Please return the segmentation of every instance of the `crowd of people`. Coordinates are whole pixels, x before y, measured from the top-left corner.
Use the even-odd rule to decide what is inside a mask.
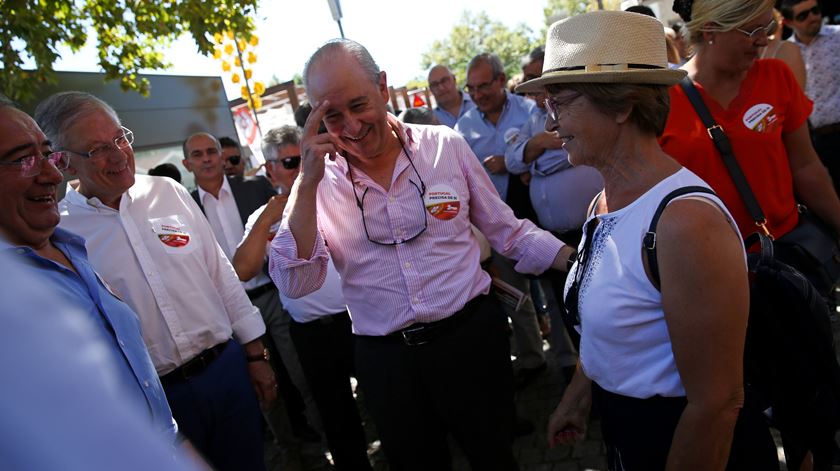
[[[191,192],[181,185],[178,168],[162,164],[143,176],[135,172],[134,135],[110,104],[87,92],[61,91],[41,101],[31,117],[0,96],[0,272],[6,275],[3,348],[17,359],[0,369],[14,379],[1,413],[6,441],[0,460],[3,469],[265,469],[263,431],[268,430],[283,449],[293,451],[303,440],[324,441],[336,470],[372,470],[363,416],[370,415],[390,470],[452,470],[451,438],[474,470],[517,470],[512,440],[534,428],[516,414],[515,391],[546,371],[546,339],[568,385],[548,421],[546,445],[573,444],[585,436],[591,410],[600,417],[609,470],[780,469],[770,429],[773,412],[744,408],[744,356],[750,293],[745,238],[757,230],[754,219],[689,96],[693,86],[724,132],[765,217],[761,228],[778,239],[797,226],[802,205],[840,235],[840,61],[840,27],[823,24],[817,0],[677,0],[674,9],[684,21],[677,36],[645,11],[601,11],[573,16],[550,26],[545,43],[521,59],[522,77],[510,86],[503,62],[491,51],[474,56],[467,66],[463,91],[448,64],[434,65],[427,78],[437,106],[390,113],[388,77],[363,45],[346,39],[329,41],[312,54],[301,73],[309,102],[296,115],[299,123],[265,131],[262,142],[264,175],[246,174],[242,148],[234,139],[200,132],[184,137],[182,162],[198,187]],[[788,469],[830,469],[837,449],[831,435],[782,436]],[[790,40],[779,40],[783,25],[794,31]],[[65,197],[57,202],[58,187],[68,180]],[[56,440],[38,437],[39,426]]]

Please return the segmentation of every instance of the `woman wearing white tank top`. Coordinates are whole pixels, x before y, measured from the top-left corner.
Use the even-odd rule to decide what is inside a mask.
[[[596,200],[584,227],[585,235],[567,281],[566,307],[581,336],[579,368],[548,423],[548,446],[573,442],[583,438],[592,401],[599,407],[610,470],[654,470],[725,469],[743,394],[742,362],[748,310],[748,284],[743,244],[726,208],[715,196],[704,194],[678,198],[666,207],[658,223],[656,245],[661,288],[654,286],[641,244],[656,209],[663,197],[678,187],[708,185],[663,152],[656,141],[665,126],[669,104],[667,87],[683,78],[686,72],[668,69],[665,52],[662,25],[655,19],[633,13],[601,11],[568,18],[551,26],[548,34],[543,77],[519,85],[518,92],[547,91],[548,128],[562,138],[572,164],[596,167],[605,179],[605,190]]]

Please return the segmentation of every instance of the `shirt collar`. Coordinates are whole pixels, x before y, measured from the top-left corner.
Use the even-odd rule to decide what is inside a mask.
[[[223,176],[222,178],[223,182],[219,192],[220,197],[222,193],[232,194],[230,186],[227,177]],[[198,190],[199,198],[203,205],[205,205],[205,197],[207,196],[212,197],[212,195],[204,190],[198,185]]]
[[[71,232],[56,226],[53,233],[48,239],[54,243],[62,243],[75,246],[76,249],[85,250],[85,242],[83,238]],[[34,252],[33,248],[26,246],[17,246],[10,243],[0,235],[0,251],[6,251],[20,248],[26,251]]]
[[[71,204],[81,207],[88,207],[99,210],[108,210],[114,212],[119,212],[106,205],[97,197],[88,198],[79,192],[77,190],[69,181],[66,188],[65,199]],[[130,194],[131,188],[130,190],[123,194],[123,199]]]

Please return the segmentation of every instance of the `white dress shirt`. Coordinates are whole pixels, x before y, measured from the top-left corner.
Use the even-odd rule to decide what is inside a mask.
[[[294,320],[299,323],[306,323],[322,317],[335,314],[347,310],[346,303],[342,294],[341,279],[331,259],[328,261],[326,278],[321,288],[308,295],[293,299],[280,292],[280,298],[283,306]],[[267,204],[257,209],[248,217],[242,242],[247,238],[259,217],[266,208]],[[276,222],[270,229],[270,236],[266,243],[266,251],[274,235],[279,229],[280,223]]]
[[[68,185],[67,194],[59,204],[61,219],[60,226],[84,236],[91,263],[119,296],[138,313],[145,341],[158,374],[164,375],[208,348],[228,340],[232,335],[242,345],[263,335],[265,327],[258,310],[250,302],[231,265],[218,244],[206,219],[185,188],[168,178],[137,175],[135,183],[121,198],[119,211],[105,205],[97,198],[87,198]]]
[[[220,189],[218,198],[198,187],[199,198],[204,208],[205,214],[216,238],[228,259],[232,260],[239,243],[243,239],[244,229],[234,196],[227,178],[223,176],[223,183]],[[270,278],[261,270],[254,278],[242,283],[247,291],[264,285],[271,282]]]

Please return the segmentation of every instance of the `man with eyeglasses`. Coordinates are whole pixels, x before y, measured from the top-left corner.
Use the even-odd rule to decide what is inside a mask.
[[[452,470],[446,437],[452,433],[474,470],[514,470],[517,466],[511,448],[513,416],[513,385],[505,316],[488,296],[491,280],[479,265],[480,248],[469,223],[474,223],[498,251],[518,260],[517,270],[537,274],[551,267],[564,269],[573,250],[528,221],[518,220],[500,198],[464,139],[446,126],[423,126],[401,123],[387,111],[389,92],[386,76],[363,46],[351,40],[336,39],[319,48],[307,62],[303,75],[307,94],[315,105],[303,129],[301,172],[293,186],[284,218],[270,248],[270,274],[286,296],[299,299],[323,286],[331,259],[339,275],[355,335],[356,372],[392,470]],[[322,119],[328,133],[316,133]]]
[[[245,160],[242,154],[242,149],[238,142],[231,138],[226,136],[218,138],[221,147],[222,159],[224,166],[224,172],[228,177],[232,177],[236,176],[240,177],[244,177],[245,169]]]
[[[435,65],[430,70],[427,78],[429,88],[435,98],[437,105],[433,111],[440,123],[454,129],[457,120],[469,110],[475,108],[475,104],[470,97],[459,89],[457,85],[457,80],[454,74],[444,65]]]
[[[111,373],[118,384],[114,385],[132,408],[147,415],[157,431],[172,443],[176,441],[176,426],[162,387],[147,351],[136,315],[99,276],[89,262],[82,237],[56,226],[60,220],[56,197],[57,186],[63,181],[61,171],[68,168],[70,153],[53,150],[53,146],[32,118],[18,109],[4,97],[0,96],[0,254],[14,258],[19,265],[19,273],[37,280],[40,293],[54,298],[66,308],[78,311],[101,338],[103,360],[115,367],[114,371],[102,373],[104,377]],[[94,346],[85,344],[77,347],[90,349]],[[52,315],[32,311],[31,315]],[[6,298],[7,303],[15,304],[16,300]]]
[[[55,147],[70,154],[68,173],[78,178],[78,185],[68,185],[66,197],[59,204],[61,227],[82,235],[92,264],[118,295],[138,314],[145,342],[179,428],[215,468],[223,470],[264,470],[260,416],[257,396],[266,403],[276,396],[274,379],[260,338],[266,329],[257,309],[251,304],[230,264],[216,242],[211,228],[185,188],[168,178],[134,174],[133,134],[120,124],[117,114],[107,103],[85,92],[61,92],[48,97],[36,107],[35,118]]]
[[[815,150],[829,171],[836,191],[840,192],[840,55],[840,25],[824,25],[819,5],[816,0],[782,0],[780,7],[786,25],[795,31],[789,40],[799,46],[806,65],[807,76],[805,93],[813,102],[813,111],[809,119],[812,128],[811,135]]]

